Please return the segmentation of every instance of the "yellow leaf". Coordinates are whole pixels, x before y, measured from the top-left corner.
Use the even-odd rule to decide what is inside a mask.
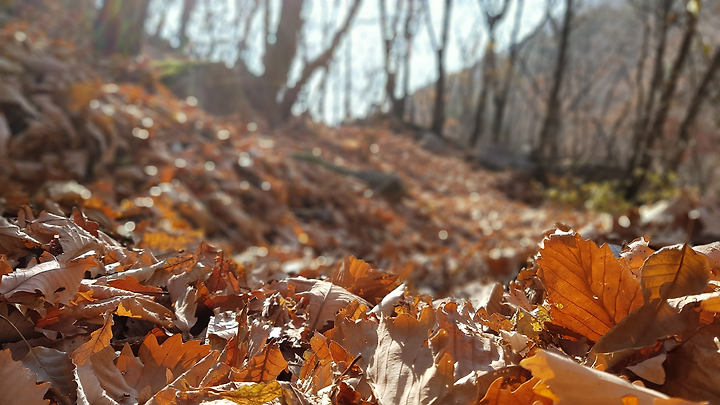
[[[642,305],[639,281],[615,258],[608,245],[598,247],[593,241],[585,241],[575,231],[565,232],[558,231],[544,240],[538,261],[538,274],[548,291],[548,299],[553,305],[551,312],[554,323],[569,329],[595,342],[630,312]]]
[[[649,256],[642,268],[642,290],[644,301],[648,303],[657,298],[668,299],[697,294],[704,291],[710,276],[710,269],[707,258],[703,255],[696,252],[685,244],[664,248]]]
[[[244,386],[234,390],[226,392],[220,392],[215,394],[221,397],[237,404],[246,405],[261,405],[267,403],[283,396],[282,388],[277,381],[273,381],[266,384],[260,383]]]
[[[92,354],[96,353],[110,345],[110,342],[113,336],[112,330],[113,322],[111,312],[106,312],[104,316],[105,321],[101,328],[91,333],[91,339],[75,350],[71,356],[76,366],[81,366],[90,358]]]

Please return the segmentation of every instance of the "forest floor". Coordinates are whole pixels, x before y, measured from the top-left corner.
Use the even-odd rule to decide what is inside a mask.
[[[532,183],[512,173],[485,171],[453,148],[424,149],[411,131],[393,132],[388,124],[329,127],[297,117],[285,127],[273,130],[245,115],[218,117],[207,114],[190,99],[178,99],[160,84],[149,60],[113,60],[101,67],[90,64],[73,44],[35,32],[28,23],[5,26],[0,44],[0,157],[0,324],[0,392],[18,392],[18,403],[196,403],[221,399],[237,403],[478,403],[503,404],[604,403],[608,400],[684,403],[667,395],[718,402],[717,362],[718,245],[659,248],[643,237],[629,244],[598,246],[593,240],[631,241],[648,230],[682,239],[693,233],[686,216],[697,204],[687,195],[656,209],[661,229],[628,214],[631,226],[618,226],[620,216],[577,210],[540,200],[532,206],[510,197],[535,196]]]

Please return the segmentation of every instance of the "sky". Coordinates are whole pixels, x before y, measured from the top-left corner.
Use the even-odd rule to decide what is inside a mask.
[[[353,117],[364,117],[372,103],[378,103],[383,98],[384,78],[382,71],[384,64],[384,52],[380,37],[379,16],[379,0],[361,0],[362,2],[349,32],[349,38],[344,39],[335,53],[337,65],[332,66],[324,114],[317,112],[318,86],[322,75],[317,73],[310,81],[308,98],[313,116],[332,125],[338,123],[344,115],[342,107],[344,101],[336,102],[338,97],[344,97],[348,40],[351,44],[351,56],[350,74],[352,81],[351,112]],[[481,60],[486,38],[484,23],[478,1],[500,3],[500,0],[453,0],[450,29],[445,64],[447,73],[457,72]],[[201,23],[205,5],[209,5],[217,16],[212,28],[220,37],[227,39],[227,46],[219,46],[209,59],[232,65],[238,57],[233,40],[237,28],[233,24],[237,1],[212,0],[208,2],[201,1],[190,24],[190,37],[196,41],[201,49],[208,28]],[[312,59],[323,51],[332,38],[321,22],[329,15],[334,16],[335,31],[345,21],[351,0],[306,0],[304,36],[308,56]],[[436,54],[432,45],[424,18],[414,41],[411,61],[410,92],[436,81]],[[164,37],[177,41],[176,33],[181,9],[181,0],[152,0],[147,28],[153,33],[159,18],[158,10],[168,3],[169,18],[163,33]],[[245,56],[245,62],[253,73],[259,74],[263,72],[262,60],[264,17],[258,12],[251,24],[250,52]],[[547,0],[525,0],[520,33],[521,37],[532,31],[543,18]],[[497,48],[500,52],[508,45],[517,2],[512,0],[510,8],[497,28]],[[445,0],[427,0],[430,11],[434,35],[439,38],[444,12]],[[270,0],[272,13],[271,27],[276,26],[279,18],[280,0]],[[394,14],[398,0],[387,0],[388,21]],[[291,72],[290,81],[296,80],[302,66],[298,61]],[[304,106],[296,105],[295,112],[302,112]]]

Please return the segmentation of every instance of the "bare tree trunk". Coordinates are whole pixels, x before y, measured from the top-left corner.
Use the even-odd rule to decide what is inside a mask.
[[[533,155],[541,160],[542,164],[543,170],[547,170],[548,159],[557,154],[558,146],[558,133],[560,129],[560,123],[561,103],[559,97],[567,64],[567,51],[572,20],[573,0],[566,0],[566,8],[562,27],[557,60],[555,69],[553,85],[547,103],[547,110],[539,135],[539,142],[534,151]]]
[[[444,53],[447,43],[449,28],[449,24],[451,12],[452,0],[445,0],[445,11],[442,29],[441,39],[436,50],[437,54],[437,64],[438,78],[435,85],[435,101],[431,129],[435,133],[442,138],[443,135],[443,129],[445,118],[445,101],[444,103],[445,83]],[[428,16],[429,21],[429,10],[425,10]]]
[[[710,84],[713,82],[716,73],[720,68],[720,47],[718,47],[715,52],[709,65],[700,83],[694,93],[679,129],[677,146],[672,152],[667,165],[667,170],[676,172],[680,165],[682,158],[690,143],[690,128],[694,122],[709,91]]]
[[[634,199],[637,195],[647,176],[647,173],[652,163],[652,155],[650,153],[658,139],[662,138],[664,125],[669,111],[670,105],[676,89],[678,80],[681,73],[690,50],[691,44],[696,31],[697,16],[689,10],[686,14],[688,20],[678,54],[673,64],[671,72],[667,82],[663,88],[657,112],[656,112],[651,125],[644,134],[641,140],[639,150],[639,158],[635,165],[629,166],[627,176],[629,180],[626,186],[624,195],[628,199]]]
[[[345,120],[351,120],[351,108],[352,86],[352,46],[351,35],[348,34],[346,38],[345,49],[345,56],[346,72],[345,79]]]
[[[500,141],[504,117],[505,109],[514,75],[514,69],[519,49],[518,38],[524,5],[524,0],[518,0],[514,24],[511,36],[511,45],[507,63],[505,67],[505,76],[501,90],[495,93],[494,101],[495,107],[495,114],[491,131],[493,144],[498,144]]]
[[[503,7],[494,14],[485,2],[480,1],[480,5],[484,10],[486,25],[487,26],[488,38],[483,59],[482,70],[482,85],[477,104],[474,127],[470,137],[470,145],[474,148],[483,135],[485,124],[485,112],[487,105],[487,99],[495,81],[495,54],[494,50],[495,40],[495,32],[496,24],[504,17],[509,5],[509,0],[503,0]]]
[[[197,0],[183,0],[183,7],[181,16],[179,32],[180,42],[179,48],[180,50],[184,49],[187,45],[189,41],[187,34],[187,26],[191,15],[197,4]]]
[[[314,60],[304,66],[299,80],[292,88],[288,88],[285,92],[282,100],[276,109],[275,124],[286,122],[290,115],[290,110],[297,97],[301,89],[317,69],[322,67],[326,67],[330,61],[335,49],[339,43],[343,35],[347,32],[354,17],[359,8],[360,0],[354,0],[352,4],[346,20],[341,28],[336,32],[330,45],[325,51]],[[288,63],[285,69],[285,81],[290,64]],[[280,42],[278,34],[278,43]]]
[[[403,35],[405,43],[405,52],[403,58],[403,72],[402,95],[400,98],[396,99],[392,107],[393,109],[392,114],[403,122],[405,113],[409,90],[410,74],[410,60],[412,53],[412,43],[415,32],[410,28],[416,17],[416,2],[408,2],[408,8],[405,22],[403,30]]]
[[[116,54],[128,56],[136,55],[140,52],[145,22],[149,4],[149,0],[124,1],[120,0],[106,0],[94,24],[93,31],[93,47],[99,53],[106,56]]]

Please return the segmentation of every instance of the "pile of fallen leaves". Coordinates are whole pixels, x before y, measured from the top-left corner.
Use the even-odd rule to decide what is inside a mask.
[[[147,251],[124,248],[76,210],[71,219],[45,213],[36,218],[26,209],[14,223],[3,219],[0,228],[0,321],[4,351],[0,352],[0,393],[13,392],[17,404],[59,403],[156,404],[189,404],[221,399],[240,404],[281,403],[396,404],[400,403],[511,404],[561,403],[580,404],[680,404],[720,400],[717,378],[720,361],[720,275],[720,243],[692,248],[682,244],[653,251],[643,237],[624,247],[596,244],[565,228],[547,234],[533,264],[507,286],[496,284],[486,302],[479,304],[457,299],[433,300],[430,296],[411,294],[395,275],[386,274],[351,256],[337,265],[328,279],[293,277],[256,284],[253,268],[237,264],[203,242],[196,251],[160,260]]]
[[[99,68],[87,61],[84,53],[70,42],[45,36],[41,24],[7,24],[1,33],[0,62],[0,212],[12,218],[26,205],[37,215],[42,211],[68,217],[75,206],[124,246],[147,249],[157,255],[172,254],[181,249],[194,250],[200,241],[207,241],[234,256],[237,262],[264,264],[267,279],[319,270],[351,254],[403,276],[411,285],[429,293],[472,296],[492,279],[511,279],[533,252],[540,233],[557,221],[586,224],[588,230],[600,229],[597,215],[549,206],[533,208],[509,199],[493,186],[503,174],[483,173],[464,161],[461,152],[449,151],[442,155],[423,149],[408,134],[396,134],[383,127],[352,127],[332,128],[298,119],[286,127],[271,131],[261,120],[243,115],[220,118],[204,113],[194,98],[179,100],[159,83],[149,59],[111,60]],[[384,199],[381,192],[354,177],[340,175],[321,166],[291,157],[298,153],[310,154],[345,169],[395,173],[403,182],[406,193],[400,201]]]
[[[644,233],[646,221],[631,215],[620,228],[616,218],[544,205],[533,208],[509,199],[493,185],[506,182],[508,176],[476,170],[459,152],[424,150],[410,137],[382,127],[330,128],[300,120],[273,132],[262,121],[243,114],[222,119],[204,113],[193,98],[178,100],[158,82],[150,60],[114,61],[98,68],[74,43],[59,38],[67,25],[80,32],[84,26],[65,24],[59,2],[47,2],[54,12],[38,19],[32,6],[24,8],[0,33],[0,350],[0,393],[14,392],[16,403],[196,403],[219,400],[241,403],[488,403],[492,404],[575,403],[688,403],[667,396],[717,402],[718,334],[715,313],[720,310],[718,244],[690,248],[682,244],[653,251],[645,237],[623,246],[595,244],[578,236],[620,240]],[[402,199],[386,199],[371,185],[292,156],[301,152],[346,169],[394,173],[405,185]],[[686,214],[696,206],[687,199],[645,212],[662,225],[660,235],[687,240],[695,223]],[[538,253],[539,234],[557,220],[585,225],[576,233],[566,228],[547,234]],[[459,297],[440,301],[425,293]],[[514,279],[507,285],[491,283],[493,279]],[[536,257],[514,277],[528,256]],[[700,210],[698,218],[717,218]],[[703,231],[716,229],[707,219]]]

